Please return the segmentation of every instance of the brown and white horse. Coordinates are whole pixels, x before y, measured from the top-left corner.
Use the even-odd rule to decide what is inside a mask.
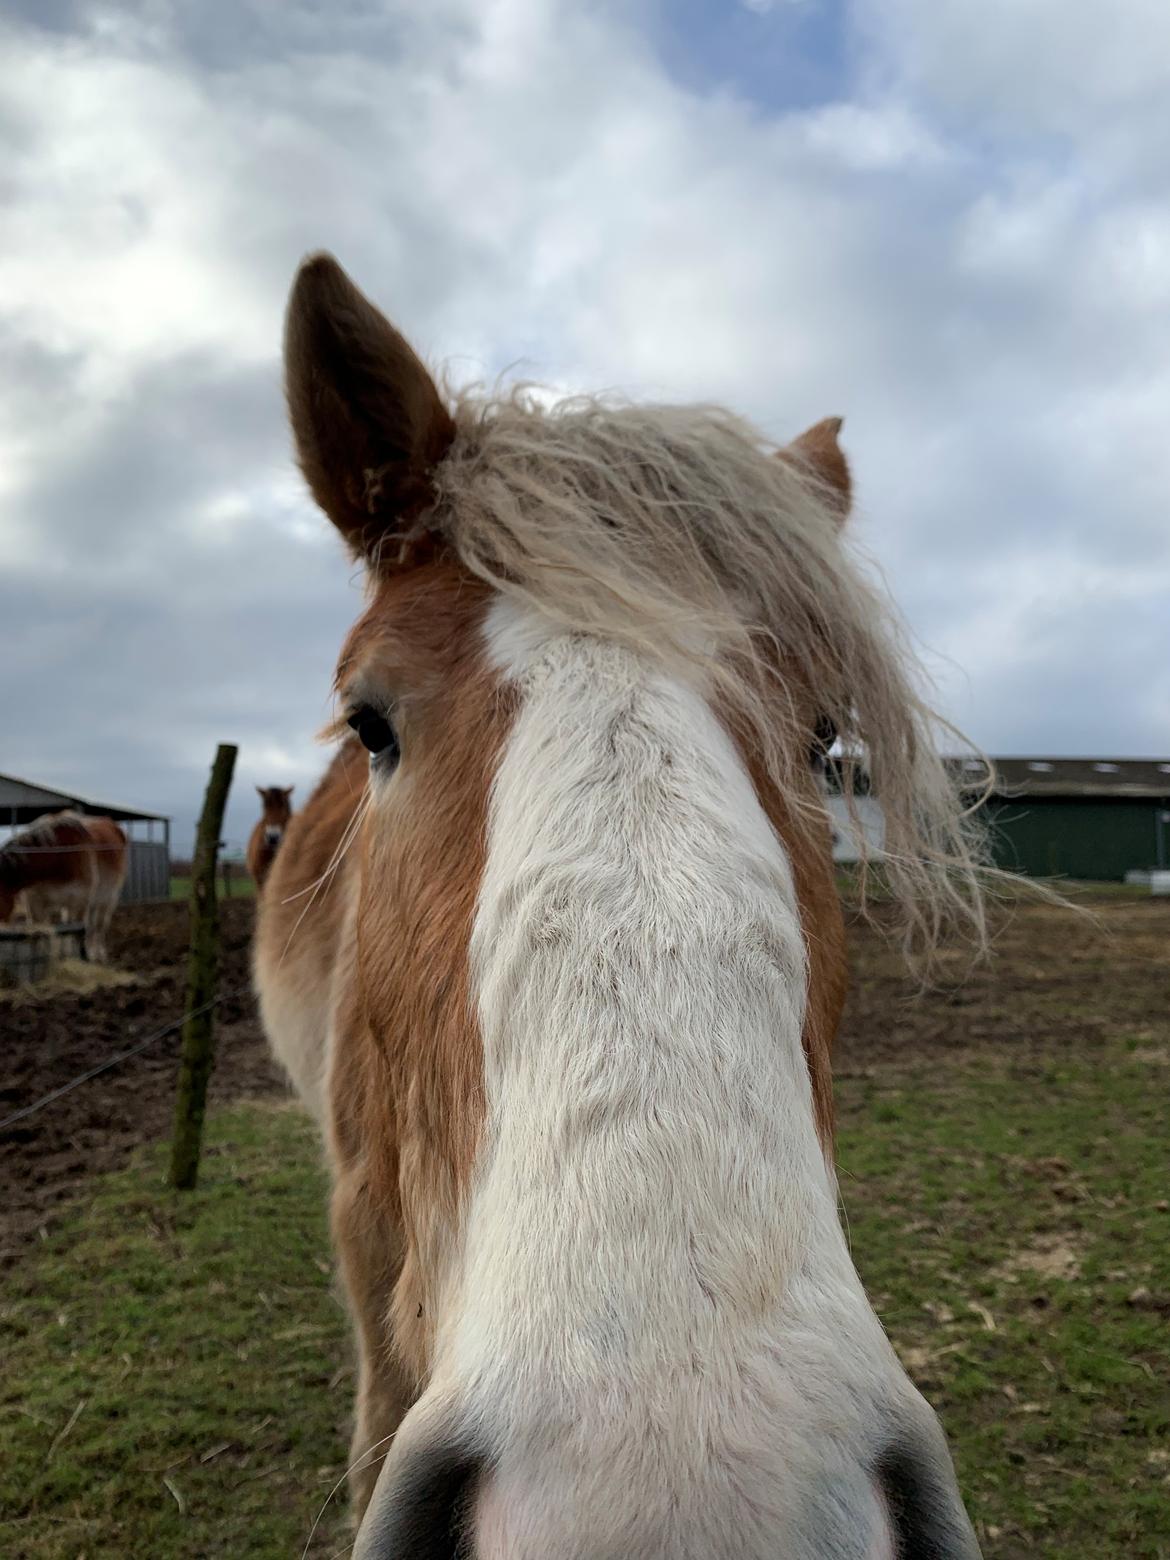
[[[885,875],[910,932],[929,941],[955,916],[982,935],[976,871],[964,824],[885,605],[843,544],[849,477],[831,420],[776,455],[746,424],[718,410],[442,396],[411,348],[326,256],[299,271],[286,320],[286,385],[300,461],[314,496],[368,571],[369,603],[342,651],[335,685],[350,734],[307,806],[293,820],[262,895],[254,969],[268,1035],[329,1144],[334,1237],[357,1332],[360,1376],[351,1478],[360,1560],[466,1556],[475,1560],[968,1560],[979,1553],[937,1420],[902,1370],[857,1278],[837,1212],[829,1055],[847,977],[824,803],[810,756],[827,727],[866,753],[887,814]]]
[[[292,815],[291,798],[294,788],[266,787],[256,786],[262,805],[262,816],[253,828],[247,848],[246,857],[248,869],[258,888],[262,885],[271,867]]]
[[[130,850],[125,832],[111,819],[64,811],[39,818],[25,831],[12,837],[0,850],[0,923],[9,921],[20,898],[31,922],[48,923],[69,916],[85,922],[87,956],[97,962],[107,960],[106,936],[126,875]]]

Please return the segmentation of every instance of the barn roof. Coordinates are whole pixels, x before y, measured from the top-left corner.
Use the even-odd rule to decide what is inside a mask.
[[[996,773],[992,796],[1008,798],[1104,798],[1170,800],[1170,758],[1134,759],[1000,756],[989,759]],[[982,759],[953,757],[946,761],[974,793],[984,790],[987,768]],[[826,768],[831,789],[841,790],[840,772],[847,764],[855,765],[854,784],[862,795],[868,790],[868,779],[857,757],[833,755]]]
[[[70,808],[85,814],[106,816],[120,822],[146,821],[151,822],[170,822],[166,816],[143,810],[95,800],[13,776],[0,774],[0,825],[25,826],[45,813]]]
[[[1125,759],[1078,757],[1012,757],[992,758],[995,771],[994,795],[1007,797],[1122,798],[1153,799],[1170,798],[1170,759]],[[983,765],[977,761],[952,760],[964,768],[971,767],[973,784],[979,784]]]

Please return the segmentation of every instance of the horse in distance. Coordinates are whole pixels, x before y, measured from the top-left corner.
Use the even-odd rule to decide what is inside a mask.
[[[58,919],[74,918],[84,922],[86,955],[96,962],[106,962],[108,929],[125,880],[129,859],[129,842],[123,829],[109,817],[89,816],[68,810],[43,816],[0,848],[0,923],[11,920],[19,899],[30,921],[47,925]]]
[[[256,790],[261,800],[262,814],[251,832],[246,853],[247,867],[258,888],[262,885],[270,870],[292,815],[291,797],[295,788],[267,787],[256,786]]]
[[[443,393],[409,345],[327,255],[299,271],[286,313],[285,383],[299,461],[315,499],[367,574],[368,604],[342,647],[335,674],[340,746],[325,776],[289,827],[260,897],[253,969],[269,1041],[322,1130],[331,1167],[333,1237],[356,1334],[359,1378],[350,1476],[358,1560],[895,1560],[973,1560],[979,1552],[938,1420],[904,1372],[860,1284],[837,1212],[830,1054],[846,986],[845,939],[816,752],[828,735],[865,753],[886,812],[885,882],[909,944],[925,948],[954,928],[978,944],[984,935],[975,846],[889,605],[849,552],[850,473],[831,418],[781,450],[722,409]]]

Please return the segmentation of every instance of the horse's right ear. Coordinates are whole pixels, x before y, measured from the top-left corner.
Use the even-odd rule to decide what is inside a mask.
[[[839,437],[843,419],[829,416],[812,426],[779,452],[780,458],[810,476],[815,483],[824,502],[840,525],[847,519],[852,503],[852,479],[848,462],[840,446]]]
[[[432,473],[454,438],[454,424],[431,377],[406,341],[359,291],[331,255],[316,255],[303,262],[294,282],[286,314],[284,350],[287,400],[299,461],[314,496],[358,558],[388,565],[407,550],[400,544],[419,534],[418,520],[433,503]]]
[[[265,798],[265,789],[256,784],[255,789],[262,800]]]

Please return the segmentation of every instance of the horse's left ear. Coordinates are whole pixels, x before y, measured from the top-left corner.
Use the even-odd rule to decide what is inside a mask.
[[[284,790],[284,795],[286,800],[290,799],[295,789],[295,786],[290,786]]]
[[[401,545],[419,532],[417,522],[433,501],[432,473],[454,438],[454,425],[427,370],[405,340],[355,286],[333,257],[319,254],[303,262],[293,285],[286,315],[284,349],[287,400],[299,460],[313,495],[358,557],[390,566],[408,551]]]
[[[822,420],[808,429],[779,452],[780,458],[809,473],[814,479],[828,506],[842,525],[849,514],[852,500],[852,480],[849,465],[839,443],[839,436],[843,421],[841,417],[831,417]]]

